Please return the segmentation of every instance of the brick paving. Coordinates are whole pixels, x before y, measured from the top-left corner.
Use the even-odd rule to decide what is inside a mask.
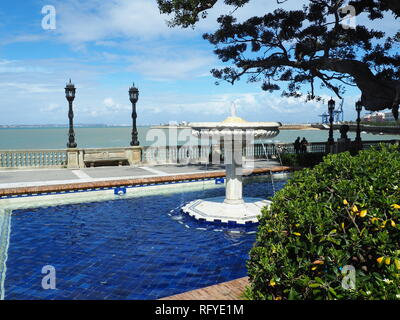
[[[244,300],[243,294],[245,287],[249,284],[248,277],[244,277],[237,279],[222,283],[199,289],[194,290],[160,299],[161,300]]]
[[[225,171],[204,172],[198,173],[169,175],[163,176],[141,177],[130,179],[115,179],[117,180],[110,179],[101,181],[85,182],[78,182],[68,183],[52,184],[46,184],[35,186],[0,188],[0,196],[17,195],[33,193],[34,194],[40,193],[57,192],[71,190],[80,190],[109,187],[116,187],[148,184],[172,182],[176,181],[193,180],[205,178],[216,178],[225,177]],[[276,166],[269,168],[257,168],[250,170],[244,170],[243,175],[256,174],[260,174],[272,172],[292,171],[294,168],[283,166]]]

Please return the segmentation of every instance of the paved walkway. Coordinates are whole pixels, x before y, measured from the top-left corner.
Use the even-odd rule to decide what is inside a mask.
[[[204,174],[224,171],[224,166],[214,165],[209,166],[205,165],[174,165],[139,166],[132,167],[128,166],[114,167],[106,167],[88,168],[75,170],[67,169],[34,169],[0,170],[0,189],[47,186],[67,184],[84,183],[90,183],[104,181],[126,180],[162,177],[170,177],[180,175]],[[280,164],[274,161],[259,160],[254,163],[254,168],[276,168]],[[249,166],[247,168],[251,169],[253,167]]]
[[[243,294],[245,287],[249,284],[248,277],[245,277],[234,280],[195,290],[186,292],[181,294],[175,295],[160,299],[161,300],[244,300]]]

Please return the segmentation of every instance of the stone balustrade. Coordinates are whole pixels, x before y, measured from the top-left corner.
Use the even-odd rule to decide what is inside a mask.
[[[170,146],[168,147],[144,147],[142,155],[142,162],[148,164],[176,163],[180,163],[185,164],[192,162],[208,162],[209,157],[211,149],[211,146]]]
[[[89,148],[37,150],[0,150],[0,168],[81,168],[99,165],[119,165],[126,164],[130,165],[149,164],[174,164],[207,163],[211,160],[211,155],[215,160],[215,152],[221,156],[224,154],[223,148],[212,146],[203,145],[201,146],[178,146],[156,147],[132,147],[110,148]],[[259,159],[272,158],[276,158],[279,153],[295,153],[294,147],[292,143],[258,143],[243,147],[243,155],[248,158]],[[307,147],[307,152],[311,153],[326,152],[326,142],[311,142]],[[381,143],[400,144],[400,140],[381,140],[379,141],[363,141],[362,149],[366,149]]]
[[[126,162],[124,163],[131,165],[140,164],[142,147],[127,147],[125,148],[91,148],[83,149],[79,148],[54,150],[56,149],[42,150],[43,149],[32,150],[0,150],[0,168],[84,168],[99,163],[104,164],[109,163],[109,164]]]
[[[67,150],[55,150],[51,149],[49,150],[0,150],[0,167],[7,168],[15,168],[22,167],[26,168],[49,167],[67,167]]]

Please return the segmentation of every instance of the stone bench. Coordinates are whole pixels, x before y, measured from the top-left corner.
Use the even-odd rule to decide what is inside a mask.
[[[141,147],[129,147],[125,148],[101,148],[79,149],[73,150],[69,149],[68,154],[72,159],[70,168],[79,167],[79,168],[109,165],[120,165],[118,166],[127,165],[132,165],[139,164],[141,160]]]
[[[118,164],[120,167],[124,164],[129,164],[129,160],[124,149],[119,150],[85,150],[83,158],[85,165],[92,167],[96,165],[109,165]]]

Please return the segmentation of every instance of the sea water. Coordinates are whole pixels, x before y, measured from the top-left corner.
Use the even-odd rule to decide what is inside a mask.
[[[65,149],[68,139],[68,128],[0,128],[0,149],[4,150],[17,149]],[[122,147],[129,146],[131,139],[131,127],[79,127],[75,129],[75,137],[79,148],[87,148]],[[138,138],[141,146],[163,146],[167,145],[198,144],[198,139],[191,135],[191,129],[159,129],[148,126],[138,127]],[[304,137],[310,142],[320,142],[327,141],[328,135],[328,130],[281,130],[279,134],[272,139],[264,141],[269,143],[278,142],[292,143],[298,137],[302,138]],[[364,133],[360,134],[363,140],[384,140],[399,139],[399,135],[378,135]],[[348,137],[354,141],[355,136],[355,132],[349,132]],[[335,140],[340,137],[340,133],[335,130],[334,135]]]

